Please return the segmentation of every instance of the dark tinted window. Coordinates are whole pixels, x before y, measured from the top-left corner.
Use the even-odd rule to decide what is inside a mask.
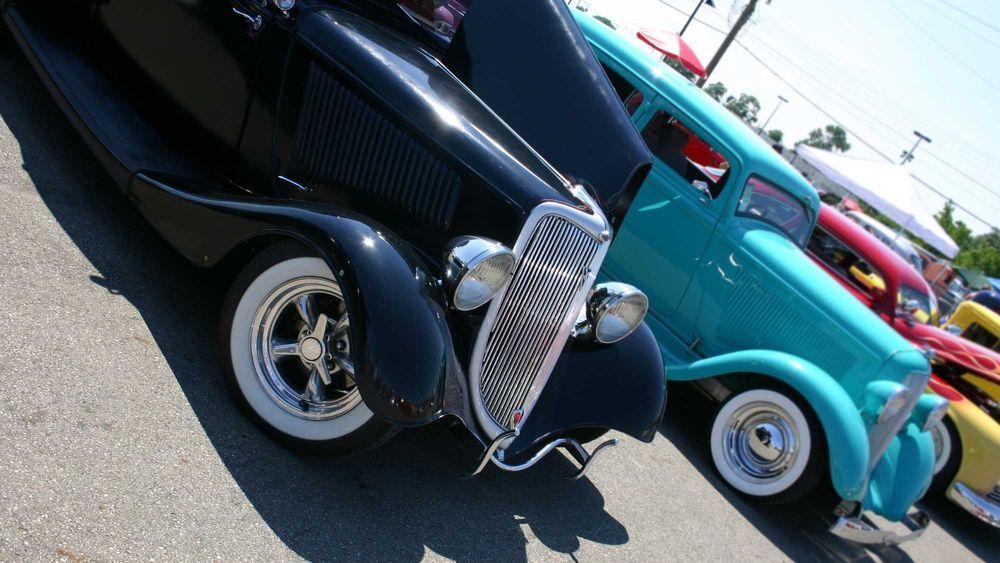
[[[965,331],[962,336],[967,339],[977,343],[985,347],[996,350],[1000,350],[1000,342],[997,337],[976,323],[972,323]]]
[[[610,80],[614,89],[630,115],[634,114],[636,110],[640,107],[644,99],[642,92],[637,89],[631,82],[608,66],[601,64]]]
[[[653,156],[672,170],[686,182],[709,198],[714,199],[720,195],[728,178],[729,163],[721,153],[678,120],[665,111],[659,109],[642,131],[642,136]]]

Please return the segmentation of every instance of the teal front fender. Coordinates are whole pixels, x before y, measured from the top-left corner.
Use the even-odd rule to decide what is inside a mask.
[[[892,521],[898,521],[904,518],[911,506],[923,496],[930,484],[933,472],[934,456],[934,446],[930,433],[921,431],[917,425],[911,422],[893,440],[872,472],[867,494],[862,504],[864,510],[870,510]]]
[[[793,388],[809,403],[822,425],[828,446],[831,478],[836,491],[844,499],[860,501],[865,497],[868,472],[869,446],[866,428],[854,402],[838,382],[817,366],[796,356],[771,350],[745,350],[698,360],[688,365],[668,365],[665,370],[669,381],[691,381],[732,374],[757,374],[778,380]]]

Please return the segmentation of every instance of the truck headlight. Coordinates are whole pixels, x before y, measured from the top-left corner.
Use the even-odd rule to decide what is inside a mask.
[[[642,321],[648,309],[648,298],[644,293],[631,285],[615,282],[610,282],[597,285],[591,295],[587,309],[587,315],[594,338],[599,342],[609,345],[626,337],[634,331]]]
[[[901,388],[892,393],[886,400],[879,412],[878,417],[878,423],[883,423],[897,415],[905,405],[907,400],[907,388]]]
[[[465,236],[450,240],[445,257],[445,282],[451,293],[452,304],[458,310],[467,311],[477,308],[488,302],[500,292],[509,280],[513,271],[516,261],[514,253],[501,243],[484,237]]]

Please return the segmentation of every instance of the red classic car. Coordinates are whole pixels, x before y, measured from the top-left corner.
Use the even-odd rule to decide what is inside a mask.
[[[945,490],[948,497],[978,517],[995,525],[1000,525],[1000,485],[995,461],[1000,457],[1000,408],[996,391],[1000,388],[1000,354],[931,324],[937,307],[933,292],[919,273],[908,263],[859,225],[832,207],[823,205],[808,247],[810,257],[840,283],[917,347],[932,355],[931,389],[952,402],[946,417],[934,432],[936,454],[935,475],[931,490]]]

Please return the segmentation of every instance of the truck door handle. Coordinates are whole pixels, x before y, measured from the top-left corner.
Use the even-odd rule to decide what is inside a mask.
[[[255,32],[260,30],[264,21],[260,15],[255,16],[245,12],[233,6],[232,11],[236,14],[241,16],[252,29]]]

